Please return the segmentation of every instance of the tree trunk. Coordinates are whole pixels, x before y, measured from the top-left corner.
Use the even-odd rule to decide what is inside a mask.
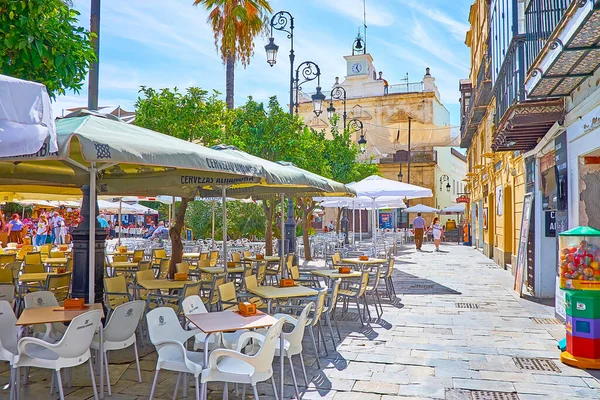
[[[182,262],[183,252],[183,246],[181,234],[184,227],[184,221],[185,215],[190,198],[183,198],[180,205],[176,212],[175,222],[169,231],[169,235],[171,239],[171,243],[172,247],[170,263],[169,262],[168,278],[173,279],[176,272],[176,264]]]
[[[263,209],[265,213],[266,222],[265,233],[265,255],[273,255],[273,220],[274,202],[271,200],[263,200]]]
[[[340,227],[342,212],[343,208],[337,208],[336,224],[335,228],[336,230],[336,234],[338,234],[338,236],[340,231]]]
[[[305,261],[311,261],[312,259],[310,246],[309,235],[309,228],[310,214],[305,214],[302,219],[302,229],[304,249],[304,257]]]
[[[226,61],[226,99],[227,109],[234,109],[234,76],[235,60],[233,56],[229,56]]]

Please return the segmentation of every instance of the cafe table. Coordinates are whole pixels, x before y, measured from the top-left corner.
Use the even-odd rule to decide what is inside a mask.
[[[107,255],[122,255],[133,256],[134,254],[134,250],[128,250],[124,252],[115,251],[111,252],[104,253]]]
[[[188,321],[206,334],[204,342],[204,368],[208,368],[209,350],[209,339],[212,334],[242,330],[253,330],[263,328],[269,328],[279,320],[274,317],[259,311],[253,316],[242,316],[236,311],[222,311],[220,312],[214,312],[186,315],[185,317]],[[280,351],[280,399],[284,399],[284,351]],[[280,337],[280,349],[285,349],[284,331],[282,330]],[[207,384],[203,384],[202,389],[201,397],[203,400],[207,388]]]
[[[207,253],[194,252],[191,252],[187,253],[183,253],[182,259],[199,259],[202,253],[203,254],[209,254]]]
[[[212,274],[217,274],[224,273],[225,271],[223,267],[217,267],[199,267],[198,270],[203,273]],[[245,267],[241,266],[239,267],[227,268],[227,274],[240,274],[244,272],[244,268]]]
[[[51,267],[61,267],[66,266],[68,262],[68,258],[64,257],[58,257],[54,258],[46,258],[43,262],[46,266]]]
[[[349,258],[341,259],[341,263],[346,264],[351,264],[364,267],[365,266],[379,265],[389,262],[386,259],[370,258],[367,260],[361,260],[357,257],[358,258]]]
[[[264,256],[264,258],[262,259],[257,259],[256,256],[251,256],[253,257],[244,257],[243,260],[245,261],[254,262],[258,262],[265,261],[269,263],[279,262],[280,261],[280,257],[278,256]]]
[[[139,263],[135,262],[125,261],[121,261],[119,262],[112,262],[108,264],[107,263],[107,268],[112,268],[113,272],[111,276],[115,276],[115,271],[120,270],[126,272],[132,272],[137,269]]]
[[[339,279],[361,278],[361,271],[352,271],[348,273],[340,273],[338,269],[330,269],[326,270],[323,270],[316,270],[310,271],[311,274],[325,279],[328,282],[332,280]]]
[[[181,289],[187,284],[192,284],[196,282],[189,280],[181,280],[159,279],[149,280],[142,280],[138,281],[138,285],[147,290],[170,290]]]
[[[318,294],[317,290],[302,286],[279,287],[275,286],[259,286],[255,288],[248,288],[248,292],[266,300],[267,300],[267,312],[271,313],[271,304],[272,300],[305,297],[312,297]]]
[[[98,303],[86,304],[86,308],[82,310],[65,311],[63,307],[57,306],[53,306],[33,308],[25,308],[16,323],[17,326],[25,326],[42,324],[63,323],[68,323],[78,316],[89,311],[98,310],[102,310],[102,318],[104,318],[104,313],[102,304]],[[103,335],[103,328],[101,324],[99,327],[99,342],[100,346],[99,353],[99,370],[103,371],[104,366]],[[104,373],[100,373],[100,398],[104,399]]]

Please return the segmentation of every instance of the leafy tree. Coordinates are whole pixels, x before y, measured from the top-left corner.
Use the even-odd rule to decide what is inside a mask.
[[[194,0],[194,5],[202,5],[209,13],[208,19],[213,31],[216,46],[226,67],[226,101],[228,108],[233,109],[234,105],[234,71],[235,65],[238,61],[246,68],[254,52],[254,39],[261,33],[268,22],[267,15],[272,9],[268,0]]]
[[[78,12],[61,0],[2,0],[0,6],[0,73],[22,79],[39,82],[45,85],[51,98],[64,93],[66,89],[79,92],[91,64],[96,58],[91,42],[92,33],[77,25]]]
[[[208,91],[195,87],[188,88],[185,93],[181,93],[176,86],[173,90],[166,88],[159,90],[142,86],[140,90],[141,96],[136,103],[136,115],[135,124],[150,129],[170,135],[188,141],[200,141],[205,147],[220,143],[225,116],[225,103],[218,99],[219,93],[214,90],[210,96]]]
[[[208,146],[218,143],[225,112],[224,102],[218,100],[216,91],[209,97],[207,91],[197,88],[189,88],[184,95],[177,90],[163,89],[159,91],[150,88],[142,87],[140,91],[144,97],[139,97],[136,103],[136,125],[189,141],[196,140]],[[168,275],[172,278],[176,270],[176,264],[182,261],[183,252],[182,233],[184,226],[187,207],[194,199],[195,193],[188,198],[183,198],[175,212],[175,221],[169,232],[172,244],[172,256],[170,261]]]
[[[227,204],[228,223],[227,230],[228,238],[233,239],[248,238],[263,239],[265,230],[265,218],[261,205],[254,203],[247,203],[239,201],[229,201]],[[212,201],[197,201],[190,204],[185,220],[187,226],[191,228],[195,237],[200,238],[209,238],[212,234]],[[222,205],[217,201],[215,205],[215,240],[222,240]]]

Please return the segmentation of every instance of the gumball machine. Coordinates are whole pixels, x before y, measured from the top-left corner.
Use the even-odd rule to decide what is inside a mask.
[[[560,287],[565,291],[566,327],[566,351],[562,352],[560,358],[563,363],[582,368],[593,369],[600,369],[600,231],[589,227],[578,227],[559,234],[558,272],[560,280]]]
[[[589,227],[578,227],[559,234],[559,255],[558,253],[560,285],[562,289],[589,290],[600,290],[600,231]]]

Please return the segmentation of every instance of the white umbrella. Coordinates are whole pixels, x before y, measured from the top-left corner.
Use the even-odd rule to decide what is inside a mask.
[[[418,204],[413,206],[412,206],[405,209],[403,211],[409,213],[407,212],[418,213],[437,213],[440,211],[437,209],[422,204]]]
[[[13,78],[0,74],[0,157],[7,157],[34,154],[40,152],[48,153],[58,151],[56,130],[49,97],[46,88],[43,84]],[[48,147],[43,150],[44,142],[49,137]]]
[[[358,196],[362,196],[371,198],[373,202],[373,207],[376,208],[375,201],[383,196],[397,196],[408,199],[420,198],[433,196],[431,189],[383,178],[379,176],[373,175],[355,183],[349,184],[348,187],[354,189]],[[376,228],[375,211],[372,214],[373,219],[372,224],[374,250],[376,248],[377,239],[376,234]]]
[[[465,205],[463,204],[458,204],[456,205],[450,206],[445,208],[440,211],[440,213],[447,214],[457,214],[464,213],[465,211]]]

